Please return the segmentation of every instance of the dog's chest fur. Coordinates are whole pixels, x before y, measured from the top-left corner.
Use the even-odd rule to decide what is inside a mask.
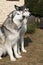
[[[18,29],[17,25],[13,23],[11,19],[9,18],[4,24],[4,26],[12,29],[16,29],[14,30]]]
[[[23,25],[22,25],[20,34],[23,35],[24,35],[27,30],[27,20],[26,17],[23,21]]]

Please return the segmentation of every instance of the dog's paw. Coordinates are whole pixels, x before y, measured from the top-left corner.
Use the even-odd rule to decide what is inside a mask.
[[[24,49],[22,49],[22,52],[26,53],[27,51]]]
[[[19,55],[21,55],[21,52],[18,52]]]
[[[18,56],[15,58],[21,58],[23,56]]]
[[[15,58],[11,58],[11,61],[16,61],[16,59]]]
[[[0,57],[0,61],[2,58],[3,57]]]
[[[22,56],[18,54],[17,56],[16,54],[16,58],[21,58]]]

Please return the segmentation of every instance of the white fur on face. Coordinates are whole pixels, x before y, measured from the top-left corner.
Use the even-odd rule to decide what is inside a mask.
[[[18,20],[22,20],[23,18],[23,16],[22,11],[16,11],[16,13],[13,19],[14,22],[14,19]]]
[[[22,23],[19,21],[23,19],[23,16],[22,11],[16,11],[16,15],[14,16],[13,21],[18,27],[19,28],[20,27]]]
[[[26,17],[30,16],[30,11],[29,13],[28,9],[25,8],[24,12],[23,13],[24,16]]]

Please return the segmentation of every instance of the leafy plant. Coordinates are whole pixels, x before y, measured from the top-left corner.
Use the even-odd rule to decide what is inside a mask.
[[[43,16],[43,0],[25,0],[25,3],[27,7],[28,7],[32,14],[36,16],[41,17]]]
[[[36,24],[35,23],[33,24],[27,24],[27,33],[30,33],[31,34],[35,32],[36,28]]]

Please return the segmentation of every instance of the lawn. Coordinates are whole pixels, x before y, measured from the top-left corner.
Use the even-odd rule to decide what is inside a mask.
[[[16,60],[18,61],[12,62],[9,60],[9,56],[3,57],[2,61],[1,59],[0,61],[0,65],[43,65],[43,30],[37,29],[35,33],[33,34],[26,34],[25,37],[25,47],[27,51],[27,53],[23,53],[22,51],[22,58],[18,59]]]

